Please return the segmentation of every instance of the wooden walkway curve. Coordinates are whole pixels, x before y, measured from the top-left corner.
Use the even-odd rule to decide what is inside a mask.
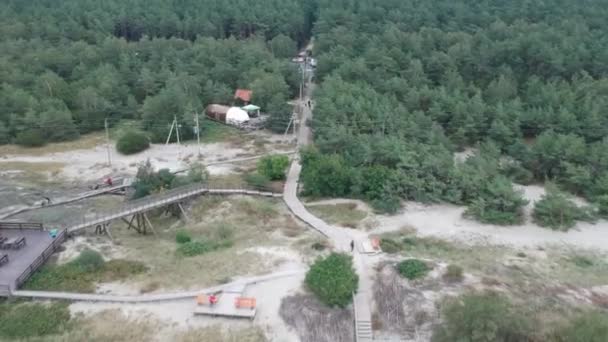
[[[110,221],[142,213],[171,204],[183,201],[192,197],[207,193],[209,194],[230,195],[239,194],[246,195],[270,197],[281,197],[281,194],[244,188],[234,188],[214,187],[207,184],[194,184],[173,189],[163,193],[152,195],[133,201],[129,202],[124,206],[118,209],[110,211],[97,213],[94,217],[84,217],[78,222],[74,222],[68,225],[67,232],[72,233],[90,227],[110,222]]]
[[[96,294],[46,291],[39,291],[19,290],[10,292],[12,297],[30,298],[42,300],[63,300],[76,301],[99,302],[135,304],[191,299],[201,294],[209,293],[219,291],[243,292],[247,286],[276,279],[295,276],[302,274],[305,271],[301,271],[292,271],[278,272],[260,276],[247,278],[239,280],[229,283],[199,290],[170,293],[152,294],[146,294],[129,296]]]
[[[132,185],[132,179],[128,178],[125,178],[120,185],[110,186],[112,187],[106,187],[95,190],[90,190],[72,197],[57,200],[49,204],[42,206],[38,205],[32,206],[27,206],[15,209],[4,213],[0,213],[0,220],[4,219],[26,212],[34,210],[41,209],[63,205],[79,201],[85,199],[99,196],[112,193],[119,191],[124,191]]]

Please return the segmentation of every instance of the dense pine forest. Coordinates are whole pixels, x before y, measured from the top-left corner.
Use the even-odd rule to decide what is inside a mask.
[[[428,202],[445,201],[469,205],[468,213],[482,221],[509,224],[521,221],[521,207],[526,203],[512,185],[512,181],[523,184],[546,181],[556,182],[563,189],[607,205],[608,178],[608,30],[604,22],[608,16],[608,3],[604,0],[571,1],[559,0],[538,1],[462,0],[388,0],[334,1],[318,0],[319,14],[314,29],[315,53],[318,57],[316,104],[313,126],[318,149],[305,153],[303,181],[309,194],[319,196],[358,196],[372,201],[377,208],[389,211],[396,210],[400,199]],[[478,152],[464,163],[455,165],[453,153],[474,147]]]
[[[34,144],[73,139],[84,133],[103,128],[105,117],[114,125],[124,119],[138,119],[155,141],[165,137],[175,114],[183,126],[192,126],[194,112],[213,102],[230,103],[236,87],[253,88],[256,103],[273,115],[275,123],[283,128],[292,111],[285,103],[299,90],[299,72],[288,60],[309,38],[314,12],[312,3],[295,0],[246,1],[240,0],[137,0],[133,1],[55,0],[6,0],[0,6],[0,143]]]
[[[183,127],[193,126],[193,116],[209,103],[230,103],[236,87],[253,88],[255,102],[272,115],[271,128],[283,130],[292,109],[285,102],[298,93],[299,71],[288,59],[314,35],[314,53],[318,58],[313,126],[316,148],[303,152],[305,192],[313,196],[350,196],[368,199],[378,210],[394,212],[402,199],[426,202],[446,201],[469,206],[467,213],[482,221],[507,224],[520,222],[525,201],[512,185],[552,181],[562,189],[600,204],[600,212],[608,212],[608,34],[605,23],[608,16],[607,0],[566,1],[434,0],[258,0],[140,0],[128,1],[59,0],[5,1],[0,6],[0,143],[38,144],[77,138],[80,134],[102,129],[106,118],[114,125],[125,119],[136,120],[155,142],[166,136],[175,114]],[[454,153],[473,150],[476,154],[462,163],[454,163]]]

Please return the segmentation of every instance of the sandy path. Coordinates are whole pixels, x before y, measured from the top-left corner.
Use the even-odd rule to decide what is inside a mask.
[[[105,145],[99,145],[94,148],[52,153],[38,156],[20,155],[9,155],[3,156],[0,162],[13,162],[44,163],[53,162],[65,164],[62,171],[61,176],[70,179],[82,181],[98,180],[110,174],[134,174],[137,170],[137,164],[149,160],[156,169],[167,168],[174,171],[186,168],[193,162],[197,161],[207,165],[231,159],[236,159],[258,155],[255,151],[252,136],[251,141],[239,146],[229,143],[214,143],[202,144],[200,148],[202,157],[198,159],[199,145],[192,143],[163,145],[165,144],[152,144],[149,149],[140,153],[127,156],[119,153],[112,146],[111,155],[112,167],[107,166],[107,151]],[[209,166],[208,171],[212,174],[225,174],[233,172],[233,166],[221,164]],[[266,138],[269,142],[283,142],[284,138],[264,133],[259,133],[260,137]],[[276,148],[269,145],[268,152],[272,153],[289,151],[282,148]]]
[[[579,222],[574,229],[567,232],[562,232],[540,227],[532,223],[530,216],[535,201],[539,200],[544,193],[544,189],[539,186],[518,186],[530,202],[526,208],[526,224],[505,227],[480,223],[462,217],[465,207],[444,204],[432,205],[425,205],[413,202],[408,202],[404,211],[396,215],[390,216],[378,215],[377,219],[379,223],[379,228],[373,230],[372,233],[380,233],[398,230],[405,226],[414,227],[421,236],[432,236],[469,243],[486,243],[516,247],[535,247],[564,244],[579,248],[584,248],[608,251],[608,222],[602,219],[595,224]],[[585,203],[580,199],[574,199],[579,205]]]

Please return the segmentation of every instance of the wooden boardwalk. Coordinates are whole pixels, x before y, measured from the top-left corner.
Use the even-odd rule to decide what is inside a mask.
[[[200,294],[206,294],[220,291],[224,291],[234,293],[240,293],[244,292],[246,286],[281,278],[295,276],[303,273],[303,271],[286,271],[242,279],[231,283],[194,291],[187,291],[171,293],[153,294],[147,294],[128,296],[79,293],[65,292],[41,291],[32,291],[22,290],[12,291],[11,296],[16,297],[51,300],[63,300],[93,302],[124,303],[131,304],[170,301],[189,299],[193,299]]]
[[[4,213],[0,213],[0,219],[4,219],[26,212],[34,210],[58,206],[67,204],[79,201],[85,199],[99,196],[112,193],[119,191],[123,191],[132,185],[132,179],[128,178],[125,178],[120,185],[110,186],[112,187],[106,187],[95,190],[91,190],[72,197],[57,200],[49,204],[43,205],[45,206],[38,205],[21,207]]]

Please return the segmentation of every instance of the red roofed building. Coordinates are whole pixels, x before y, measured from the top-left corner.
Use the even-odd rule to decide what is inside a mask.
[[[246,103],[246,104],[250,103],[252,95],[252,91],[247,89],[237,89],[234,96],[234,99],[239,99]]]

